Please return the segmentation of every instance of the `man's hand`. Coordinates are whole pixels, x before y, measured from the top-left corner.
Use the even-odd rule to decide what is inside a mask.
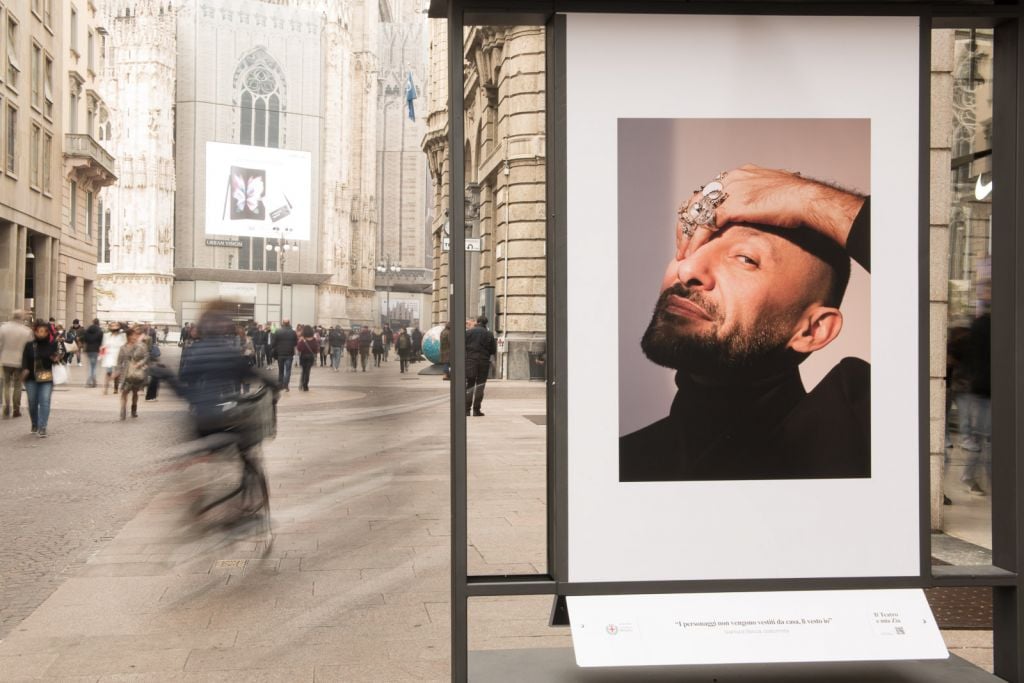
[[[807,228],[823,234],[845,248],[851,226],[865,200],[862,196],[844,191],[788,171],[763,168],[749,164],[727,172],[721,181],[728,196],[715,210],[715,221],[720,230],[733,224],[768,225],[783,228]],[[684,233],[682,221],[676,221],[677,261],[690,255],[711,238],[714,233],[710,228],[698,227],[690,237]],[[696,201],[700,195],[696,192],[690,200]]]

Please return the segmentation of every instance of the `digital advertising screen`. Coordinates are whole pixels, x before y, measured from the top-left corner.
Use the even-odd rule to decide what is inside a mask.
[[[297,240],[309,240],[311,227],[311,154],[305,151],[281,149],[211,142],[206,143],[206,234],[220,236],[279,237]]]

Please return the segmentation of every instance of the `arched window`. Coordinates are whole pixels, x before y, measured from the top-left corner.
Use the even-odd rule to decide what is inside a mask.
[[[240,144],[278,148],[283,140],[281,123],[286,104],[286,83],[283,72],[278,64],[263,47],[257,47],[245,55],[240,61],[235,73],[233,82],[237,98],[239,113],[239,140]],[[278,270],[277,253],[265,251],[265,239],[243,237],[238,260],[238,267],[242,270]]]

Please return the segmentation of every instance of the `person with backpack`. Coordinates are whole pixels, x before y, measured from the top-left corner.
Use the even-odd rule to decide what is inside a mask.
[[[359,341],[358,334],[353,330],[347,337],[345,348],[349,358],[349,363],[350,371],[356,371],[357,369],[359,346]]]
[[[413,344],[412,339],[408,333],[407,328],[402,327],[395,344],[400,362],[400,373],[406,373],[408,369],[409,359],[412,352]]]

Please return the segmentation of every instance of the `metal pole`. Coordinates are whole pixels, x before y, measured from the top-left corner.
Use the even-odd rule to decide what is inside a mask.
[[[449,210],[452,248],[449,253],[450,292],[450,310],[459,316],[452,316],[451,355],[451,407],[450,418],[451,440],[451,656],[452,680],[458,683],[468,682],[467,478],[465,331],[460,329],[466,310],[465,281],[465,191],[464,116],[463,9],[459,0],[452,0],[448,7],[448,32],[447,37],[449,130],[448,134]]]

